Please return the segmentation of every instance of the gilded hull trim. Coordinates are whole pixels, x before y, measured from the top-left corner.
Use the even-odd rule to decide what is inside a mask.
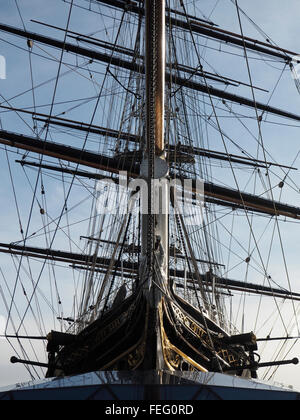
[[[207,373],[209,371],[200,365],[173,345],[168,338],[164,328],[163,321],[163,311],[162,302],[160,302],[159,307],[159,315],[162,343],[163,354],[165,362],[170,370],[173,372],[178,369],[181,361],[180,358],[181,358],[186,362],[192,366],[198,371]],[[172,352],[175,353],[175,357],[172,361]]]

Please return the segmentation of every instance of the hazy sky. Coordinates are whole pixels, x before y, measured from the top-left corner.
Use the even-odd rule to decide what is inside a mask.
[[[0,55],[6,58],[6,80],[0,80],[0,102],[28,89],[28,93],[18,98],[9,100],[10,105],[17,107],[31,106],[35,99],[39,105],[50,104],[53,95],[54,81],[38,89],[36,98],[32,97],[31,87],[30,66],[26,41],[0,32]],[[300,54],[300,29],[299,25],[300,7],[299,0],[288,0],[284,2],[280,0],[240,0],[239,4],[253,20],[276,44]],[[69,4],[62,0],[0,0],[0,23],[16,26],[22,28],[24,23],[27,30],[62,38],[62,34],[46,28],[29,20],[33,19],[61,27],[66,27],[69,8]],[[20,240],[19,228],[5,150],[0,149],[0,194],[1,199],[0,214],[1,243]],[[294,160],[300,149],[300,128],[269,125],[267,133],[266,145],[282,163],[300,168],[300,159]],[[234,6],[231,0],[201,0],[189,2],[191,10],[200,11],[224,29],[239,32],[239,27]],[[299,225],[293,224],[286,226],[284,238],[288,257],[292,286],[296,291],[300,291],[299,236]],[[300,115],[300,97],[288,70],[282,76],[282,82],[272,97],[272,104]],[[12,348],[4,341],[0,339],[0,386],[30,379],[24,367],[9,364],[9,359],[14,353]],[[63,77],[64,84],[59,83],[55,102],[64,101],[66,97],[76,100],[81,98],[94,97],[97,91],[92,85],[87,85],[80,77]],[[100,39],[102,31],[109,30],[96,14],[75,8],[72,14],[71,25],[72,30],[88,34],[95,31]],[[10,155],[9,162],[13,165],[14,177],[17,187],[18,198],[22,205],[22,213],[29,214],[31,201],[27,199],[32,193],[22,170],[14,164],[15,156]],[[54,76],[57,72],[57,64],[50,60],[43,60],[38,57],[32,57],[34,85],[38,85]],[[277,81],[281,67],[273,63],[267,63],[263,70],[254,68],[255,84],[272,89]],[[0,116],[3,129],[32,135],[29,127],[16,114],[1,112]],[[221,65],[217,63],[226,75],[247,81],[247,68],[238,67],[236,59],[228,57]],[[300,388],[300,368],[292,367],[281,368],[276,379]],[[64,191],[49,181],[48,188],[50,212],[56,214],[56,202],[63,197]],[[0,254],[0,267],[5,273],[6,278],[15,278],[16,274],[9,259]],[[82,122],[90,119],[90,108],[84,106],[68,115]],[[243,20],[244,30],[247,35],[263,39],[250,22]],[[284,270],[282,260],[273,260],[272,275],[280,277]],[[234,128],[229,121],[224,121],[224,129],[235,131],[236,136],[242,143],[246,135]],[[284,201],[292,200],[291,204],[300,205],[299,197],[289,191],[284,191]],[[6,310],[0,296],[0,335]],[[31,230],[40,227],[40,217],[37,211],[34,216],[39,219],[37,223],[33,220]],[[77,218],[87,213],[83,203],[76,214]],[[61,277],[65,279],[67,289],[71,281],[62,269]],[[56,243],[58,249],[63,249],[63,239],[59,236]],[[239,93],[251,98],[251,91],[244,88]],[[294,175],[295,185],[300,185],[300,171]],[[75,0],[76,5],[86,6],[89,2],[82,0]],[[246,229],[241,227],[238,237],[242,240]],[[299,355],[300,345],[293,350],[292,357]],[[44,51],[35,46],[34,52],[44,55]],[[56,113],[66,108],[65,104],[55,108]],[[264,93],[258,93],[259,100],[266,101]],[[40,107],[40,113],[49,111],[49,107]],[[59,57],[59,51],[49,50],[55,57]],[[73,138],[66,136],[68,143],[73,145]],[[238,272],[232,271],[233,278],[238,278]],[[16,7],[19,6],[23,22]],[[231,182],[224,177],[224,184]],[[62,72],[66,72],[69,68],[63,67]],[[38,353],[43,355],[43,350],[39,348]],[[78,227],[78,238],[82,232]],[[54,140],[66,141],[59,138]],[[89,77],[88,73],[82,74]],[[278,253],[280,259],[280,249]]]

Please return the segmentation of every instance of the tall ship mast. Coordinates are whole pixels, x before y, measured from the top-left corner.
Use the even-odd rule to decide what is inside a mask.
[[[11,363],[25,368],[33,381],[46,378],[35,390],[52,385],[59,393],[73,381],[83,385],[90,378],[100,386],[109,386],[114,394],[114,385],[138,385],[143,388],[142,399],[164,399],[164,387],[173,384],[186,390],[192,400],[194,387],[198,385],[197,397],[209,398],[230,389],[234,398],[249,397],[300,398],[296,391],[270,384],[279,370],[298,364],[299,316],[300,291],[288,265],[289,238],[298,228],[300,209],[297,205],[299,190],[296,173],[299,153],[284,151],[285,145],[271,147],[275,129],[290,133],[299,128],[300,111],[288,111],[274,101],[285,73],[292,73],[288,85],[299,90],[297,54],[277,45],[260,30],[260,40],[246,36],[244,21],[253,23],[236,1],[229,1],[238,32],[223,29],[201,12],[201,2],[153,0],[135,1],[112,0],[72,1],[58,5],[67,15],[67,23],[62,27],[52,19],[27,23],[17,1],[15,7],[23,27],[0,23],[0,30],[8,49],[18,48],[29,57],[29,88],[16,95],[7,91],[2,95],[0,141],[8,186],[5,190],[15,208],[14,237],[0,243],[3,265],[0,289],[6,322],[2,335],[12,347]],[[274,84],[258,85],[257,68],[261,65],[271,69]],[[36,69],[46,60],[54,67],[35,77]],[[84,31],[76,20],[82,14],[91,18],[83,21]],[[11,388],[0,394],[3,399],[17,390]],[[33,24],[38,31],[28,30]]]

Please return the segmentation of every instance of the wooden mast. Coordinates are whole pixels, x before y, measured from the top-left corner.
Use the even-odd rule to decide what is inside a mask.
[[[146,31],[146,145],[146,149],[144,158],[141,168],[141,174],[147,181],[148,191],[148,208],[147,214],[143,215],[142,234],[142,254],[147,260],[147,272],[151,283],[153,275],[156,256],[155,255],[155,250],[161,249],[161,268],[165,277],[167,275],[168,253],[168,215],[169,209],[166,182],[162,182],[159,187],[157,181],[166,181],[166,177],[168,173],[168,165],[166,161],[164,132],[165,82],[165,71],[166,63],[165,52],[166,48],[165,41],[165,0],[146,0],[145,5]],[[148,284],[150,290],[151,284]]]
[[[144,153],[144,157],[141,167],[141,176],[147,184],[147,209],[146,214],[142,214],[142,242],[140,276],[141,281],[144,285],[144,294],[148,303],[150,310],[145,358],[143,369],[164,369],[164,360],[162,350],[159,313],[159,308],[162,297],[161,290],[166,290],[169,272],[169,197],[167,176],[168,172],[165,149],[165,132],[164,128],[165,112],[165,70],[166,66],[165,15],[165,0],[145,0],[146,42],[145,64],[146,76],[146,114],[145,118],[146,146]]]

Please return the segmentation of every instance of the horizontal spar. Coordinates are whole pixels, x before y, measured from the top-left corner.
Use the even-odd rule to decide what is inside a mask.
[[[10,253],[13,255],[18,255],[26,257],[69,263],[88,265],[86,266],[104,267],[108,268],[110,264],[110,259],[106,258],[98,257],[94,255],[88,255],[55,250],[49,249],[17,245],[0,243],[0,253]],[[135,271],[137,267],[136,263],[129,263],[122,265],[122,269],[125,271]],[[116,265],[121,268],[121,262],[116,262]]]
[[[55,125],[89,133],[96,134],[100,136],[107,137],[124,140],[134,143],[140,143],[141,137],[135,134],[127,133],[116,130],[82,122],[59,117],[41,113],[35,112],[20,108],[9,107],[2,104],[0,104],[0,108],[9,111],[30,115],[36,121],[42,122],[46,125]]]
[[[87,269],[90,265],[95,265],[95,273],[98,267],[107,268],[111,266],[111,259],[89,255],[80,254],[34,247],[25,246],[10,244],[0,243],[0,253],[9,253],[22,256],[60,262],[79,264],[84,267],[75,267],[78,269]],[[284,299],[291,299],[300,301],[300,293],[290,292],[288,290],[262,286],[257,284],[247,283],[240,281],[225,279],[217,276],[213,278],[211,275],[201,275],[201,280],[204,285],[213,286],[224,289],[236,291],[243,291],[250,294],[254,293],[271,297],[276,297]],[[178,279],[187,279],[188,283],[197,285],[196,274],[172,268],[169,272],[170,277]],[[126,261],[114,261],[114,270],[134,273],[138,274],[138,263]]]
[[[139,135],[120,131],[108,128],[92,125],[78,121],[57,117],[50,117],[49,115],[11,107],[0,105],[0,107],[9,111],[13,111],[26,114],[31,115],[34,120],[44,123],[46,125],[52,125],[69,128],[75,130],[93,134],[118,140],[123,140],[134,144],[141,143],[142,137]],[[188,146],[181,144],[179,146],[169,145],[168,144],[167,149],[176,153],[176,151],[198,156],[206,157],[210,159],[226,161],[233,163],[260,168],[265,168],[273,166],[291,170],[298,170],[296,168],[280,164],[273,162],[260,160],[245,156],[223,153],[218,151]]]
[[[126,243],[123,247],[123,252],[127,254],[133,253],[138,254],[141,252],[141,247],[127,244]],[[88,237],[82,236],[81,239],[86,239],[90,242],[95,242],[102,243],[108,245],[116,246],[117,244],[116,242],[112,241],[105,240],[92,237]],[[186,257],[178,250],[174,246],[170,246],[170,256],[171,258],[180,259],[186,259]],[[221,267],[225,267],[225,265],[217,263],[217,262],[200,259],[195,259],[196,262]],[[120,244],[119,247],[121,246]]]
[[[206,157],[210,159],[228,161],[232,163],[236,163],[241,165],[252,166],[261,168],[265,168],[273,166],[291,170],[298,170],[296,168],[268,161],[259,160],[249,157],[224,153],[217,151],[195,147],[187,146],[181,144],[180,146],[168,145],[167,148],[175,152],[177,151],[187,153],[192,155]],[[65,122],[60,117],[59,121],[53,118],[51,119],[45,119],[33,117],[36,121],[42,122],[46,124],[55,125],[96,134],[103,136],[122,140],[134,143],[141,143],[141,136],[106,128],[86,125],[80,122],[65,120]],[[32,113],[33,116],[38,114]]]
[[[239,47],[248,49],[262,54],[267,55],[281,59],[281,60],[290,62],[294,56],[299,55],[296,53],[271,44],[270,42],[264,42],[248,37],[244,37],[240,34],[235,33],[219,28],[214,27],[210,22],[204,22],[196,21],[196,19],[191,16],[180,13],[186,18],[183,20],[167,16],[166,23],[171,27],[177,27],[194,33],[200,35],[221,41],[227,44],[230,44]],[[110,0],[96,0],[98,2],[140,15],[144,15],[144,8],[139,6],[137,2],[130,1]],[[176,14],[176,9],[170,12]]]
[[[131,161],[122,160],[67,146],[56,143],[39,140],[34,138],[18,134],[0,130],[0,144],[4,144],[9,146],[68,161],[100,170],[118,174],[121,171],[127,171],[128,177],[135,178],[140,177],[140,165]],[[204,189],[205,198],[208,203],[211,198],[213,203],[226,206],[227,207],[231,204],[245,210],[263,213],[273,216],[282,216],[300,220],[300,208],[276,202],[252,195],[236,190],[227,188],[211,183],[204,182]],[[196,187],[196,181],[192,180],[194,189]]]
[[[110,55],[102,53],[58,40],[34,33],[26,31],[6,25],[0,24],[0,30],[22,37],[40,42],[44,44],[58,48],[72,53],[81,55],[89,58],[95,60],[142,74],[145,74],[145,66]],[[298,121],[300,121],[300,115],[295,114],[258,102],[208,86],[205,84],[195,82],[189,78],[187,79],[182,78],[166,72],[166,81],[174,83],[179,86],[185,87],[214,97],[230,101],[237,104],[252,108],[275,115]]]
[[[89,179],[103,180],[109,177],[95,173],[83,171],[76,170],[75,168],[66,168],[59,166],[40,164],[36,162],[31,162],[23,160],[24,161],[15,161],[23,166],[39,168],[54,172],[70,174],[70,175],[75,176],[81,177]],[[228,200],[221,200],[215,199],[211,197],[207,194],[206,201],[210,203],[225,207],[228,207],[232,209],[242,209],[246,211],[259,213],[266,214],[266,211],[261,208],[254,208],[250,206],[244,204],[231,202],[227,199]],[[117,183],[119,179],[111,177],[112,180]],[[268,209],[267,214],[271,212]],[[272,211],[271,215],[273,215]]]
[[[274,216],[282,216],[295,219],[300,220],[300,208],[286,204],[266,199],[259,196],[253,195],[237,190],[224,187],[211,183],[204,183],[205,198],[209,197],[221,200],[225,202],[238,204],[243,206],[254,211],[256,210],[260,212]],[[194,186],[196,189],[196,184],[194,180]]]
[[[245,83],[241,81],[229,78],[218,74],[205,71],[202,69],[196,69],[185,65],[174,63],[166,63],[166,67],[171,69],[180,71],[194,76],[198,76],[224,84],[228,86],[233,86],[237,87],[242,85],[256,89],[268,93],[269,91],[265,89]],[[79,42],[83,42],[98,47],[118,53],[131,57],[135,60],[139,59],[144,60],[144,56],[137,53],[137,51],[117,45],[109,43],[100,39],[95,38],[88,36],[75,32],[68,30],[68,36],[73,39]],[[61,31],[65,32],[66,29],[44,23],[38,21],[32,20],[35,23]]]
[[[105,180],[109,178],[106,176],[95,173],[83,171],[81,171],[67,167],[58,166],[42,164],[35,162],[31,162],[23,160],[19,161],[19,160],[14,161],[22,166],[25,166],[44,169],[45,170],[51,171],[59,173],[63,173],[75,176],[91,179],[100,180]],[[117,182],[117,179],[114,180]],[[113,179],[115,178],[110,178]]]
[[[135,14],[144,15],[144,5],[142,8],[138,5],[136,1],[120,0],[95,0],[97,1],[107,5],[127,11],[135,13]],[[166,7],[166,12],[167,14],[171,13],[186,17],[186,13],[178,11],[175,9],[171,9],[173,8]],[[216,26],[216,24],[211,21],[209,21],[196,17],[189,15],[187,15],[188,17],[210,25],[212,26]]]
[[[52,142],[40,140],[33,137],[20,135],[20,134],[0,130],[0,144],[3,144],[20,149],[30,151],[39,154],[64,160],[85,166],[100,170],[114,173],[118,173],[121,171],[126,171],[129,177],[136,177],[139,173],[139,165],[117,159],[92,152],[75,148]]]
[[[172,82],[176,84],[208,95],[235,103],[247,107],[256,109],[265,113],[268,113],[297,121],[300,121],[300,115],[294,114],[281,109],[270,106],[263,103],[254,101],[244,97],[237,95],[203,84],[195,82],[189,79],[176,78],[170,75],[166,75],[167,80],[172,80]]]

